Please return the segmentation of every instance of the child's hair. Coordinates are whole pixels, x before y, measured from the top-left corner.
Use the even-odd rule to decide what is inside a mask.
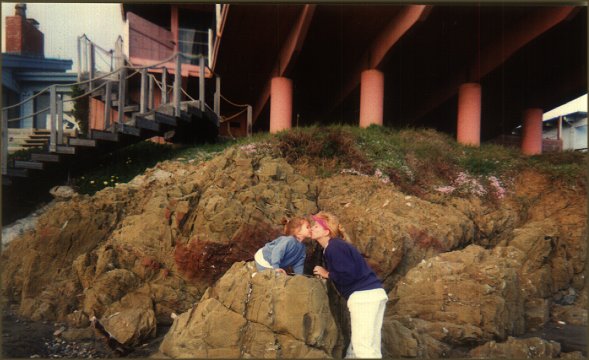
[[[284,226],[284,234],[287,235],[291,235],[289,236],[295,235],[304,223],[310,223],[310,222],[307,218],[303,217],[296,217],[289,219],[285,219],[283,220]]]
[[[350,242],[349,236],[347,234],[345,230],[336,216],[328,212],[321,211],[313,216],[318,218],[322,220],[327,226],[329,230],[331,237],[339,237],[348,242]]]

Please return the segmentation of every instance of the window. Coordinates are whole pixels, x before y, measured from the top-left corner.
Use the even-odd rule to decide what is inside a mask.
[[[180,9],[179,16],[179,23],[178,46],[181,53],[192,56],[203,55],[208,60],[209,44],[209,29],[214,29],[214,13],[191,11],[187,9]],[[185,58],[183,62],[197,65],[200,62],[198,58],[189,59]]]

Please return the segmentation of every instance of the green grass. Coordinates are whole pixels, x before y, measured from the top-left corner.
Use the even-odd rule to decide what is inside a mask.
[[[75,182],[82,193],[91,194],[107,186],[129,181],[160,161],[169,160],[200,162],[209,160],[229,147],[260,143],[269,144],[265,149],[270,153],[283,156],[289,163],[305,162],[320,164],[317,174],[322,177],[332,176],[344,169],[352,169],[371,176],[378,170],[404,191],[420,196],[432,191],[435,186],[451,185],[458,174],[465,172],[487,184],[490,175],[502,179],[511,178],[526,168],[534,169],[555,179],[560,179],[568,183],[585,183],[587,154],[575,152],[552,153],[529,157],[522,155],[519,150],[496,145],[483,144],[479,147],[461,146],[451,136],[428,129],[409,128],[400,130],[376,126],[365,129],[347,125],[331,125],[323,127],[315,126],[296,128],[276,134],[260,133],[249,138],[219,141],[218,143],[194,146],[175,147],[147,142],[142,142],[110,154],[97,164],[95,168],[76,177]]]
[[[11,154],[8,154],[8,159],[9,161],[14,160],[27,160],[27,162],[30,158],[30,155],[36,151],[40,151],[39,150],[34,148],[29,148],[31,149],[24,149],[18,150]]]

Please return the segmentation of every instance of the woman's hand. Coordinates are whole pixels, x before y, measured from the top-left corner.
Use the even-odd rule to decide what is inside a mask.
[[[286,271],[284,269],[280,268],[274,270],[278,273],[281,273],[285,275],[287,275]]]
[[[313,274],[317,275],[323,278],[327,279],[329,275],[329,272],[324,268],[320,266],[315,266],[313,270]]]

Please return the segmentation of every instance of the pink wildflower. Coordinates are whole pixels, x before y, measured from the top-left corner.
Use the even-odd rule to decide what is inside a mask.
[[[445,194],[449,194],[453,192],[456,188],[452,186],[444,186],[442,187],[438,187],[434,189],[437,191]]]

